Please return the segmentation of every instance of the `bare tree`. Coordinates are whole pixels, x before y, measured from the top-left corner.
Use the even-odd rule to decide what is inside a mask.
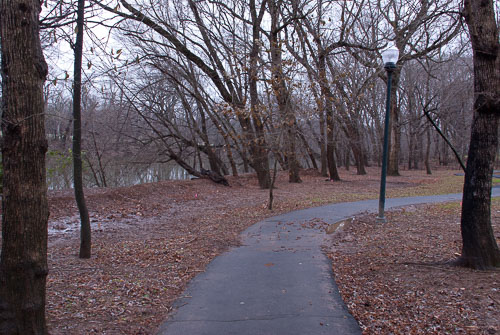
[[[296,147],[297,131],[297,120],[291,105],[291,98],[290,93],[283,70],[282,45],[281,30],[290,23],[281,19],[281,14],[283,2],[278,0],[270,0],[268,5],[271,18],[271,25],[269,35],[271,62],[271,83],[274,95],[277,101],[279,111],[280,111],[282,127],[286,130],[286,142],[285,159],[289,173],[289,182],[297,183],[301,182],[299,171],[300,166],[297,157]],[[288,19],[293,21],[293,17]]]
[[[144,6],[139,10],[124,0],[119,2],[127,12],[122,12],[118,9],[109,7],[101,4],[105,9],[127,19],[127,22],[135,22],[135,26],[125,27],[126,34],[134,35],[142,42],[145,49],[149,46],[161,46],[164,50],[175,51],[176,55],[181,56],[202,72],[206,79],[206,84],[211,83],[213,88],[224,102],[230,106],[236,116],[251,157],[250,164],[257,173],[260,186],[266,188],[270,185],[267,154],[265,147],[265,139],[261,133],[263,123],[258,109],[254,108],[247,111],[246,98],[239,82],[233,78],[231,68],[227,61],[227,53],[233,51],[223,44],[221,39],[215,37],[214,32],[219,32],[220,26],[214,26],[212,31],[206,25],[211,22],[210,18],[202,17],[205,13],[228,11],[234,16],[241,19],[244,24],[251,24],[249,20],[242,18],[236,10],[222,3],[216,3],[218,7],[214,10],[209,6],[204,7],[203,3],[192,1],[187,3],[194,20],[188,21],[180,18],[177,22],[175,16],[167,16],[168,10],[154,10]],[[147,27],[156,38],[144,38],[141,31]],[[186,15],[175,8],[176,4],[174,1],[171,13],[181,16]],[[253,25],[258,26],[263,19],[260,10]],[[199,32],[199,36],[193,36],[188,33],[193,26]],[[189,23],[195,25],[186,29],[182,26]],[[265,0],[260,6],[265,6]],[[253,43],[260,43],[257,39]],[[258,80],[250,77],[249,80]],[[161,57],[165,55],[153,55]]]
[[[362,10],[362,19],[352,28],[356,31],[350,35],[359,44],[367,43],[375,37],[379,39],[391,40],[399,50],[400,56],[393,77],[394,88],[391,92],[391,112],[390,148],[388,164],[388,175],[399,175],[400,150],[401,146],[401,133],[400,110],[398,96],[398,90],[402,67],[409,61],[432,56],[456,37],[460,31],[461,27],[459,23],[455,0],[434,0],[430,1],[424,0],[416,1],[373,0],[375,1],[367,1]],[[363,55],[354,49],[350,49],[352,55],[362,62],[366,66],[380,69],[379,57],[372,51]],[[379,77],[386,81],[385,71],[379,71]]]
[[[75,198],[79,210],[81,223],[80,224],[80,243],[79,258],[91,258],[91,230],[88,210],[86,205],[83,187],[82,158],[81,144],[82,140],[81,110],[82,72],[83,42],[84,18],[85,0],[78,0],[78,4],[76,28],[76,41],[74,47],[74,73],[73,98],[73,175]]]

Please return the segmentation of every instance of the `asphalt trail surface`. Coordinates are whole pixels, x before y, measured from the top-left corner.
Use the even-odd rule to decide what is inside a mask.
[[[216,258],[210,263],[205,272],[193,279],[181,298],[176,302],[170,318],[160,327],[158,334],[175,335],[248,335],[339,334],[361,334],[361,330],[355,319],[350,315],[340,295],[334,280],[330,262],[321,250],[327,235],[311,227],[311,223],[322,221],[331,224],[363,212],[375,212],[378,208],[378,200],[355,202],[334,204],[292,212],[263,220],[243,232],[243,245],[232,249]],[[461,200],[462,194],[386,199],[386,209],[417,204],[443,202]],[[500,196],[500,188],[494,187],[492,196]]]

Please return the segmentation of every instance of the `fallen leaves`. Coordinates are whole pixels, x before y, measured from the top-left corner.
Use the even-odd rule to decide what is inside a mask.
[[[500,300],[500,276],[498,271],[485,272],[453,267],[446,262],[454,259],[460,248],[460,228],[456,221],[460,214],[459,207],[445,204],[433,206],[424,205],[388,213],[388,223],[383,225],[376,223],[375,215],[359,217],[355,221],[334,234],[329,255],[332,260],[336,280],[342,295],[349,309],[361,325],[364,334],[497,334],[500,330],[500,306],[496,300]],[[494,230],[500,232],[500,219],[493,217]]]
[[[286,172],[278,174],[274,211],[267,211],[268,190],[261,190],[254,176],[230,177],[231,189],[204,180],[163,182],[116,189],[86,189],[87,201],[92,220],[93,238],[93,257],[89,260],[78,260],[78,218],[72,190],[52,192],[49,200],[51,209],[49,244],[49,275],[47,279],[47,311],[50,334],[153,334],[171,310],[174,300],[180,296],[191,278],[200,273],[213,258],[229,248],[239,244],[239,234],[248,227],[264,218],[292,210],[336,202],[358,200],[377,197],[379,170],[370,168],[368,176],[358,176],[353,172],[341,171],[342,183],[327,183],[315,170],[302,171],[302,184],[289,184]],[[403,193],[398,187],[404,187],[413,194],[427,194],[433,192],[428,187],[436,187],[423,172],[419,171],[393,179],[402,184],[390,184],[389,189]],[[303,229],[326,229],[327,225],[319,219],[303,223]],[[347,262],[352,262],[363,247],[353,247],[353,253],[345,255]],[[370,280],[370,275],[359,273],[352,275],[345,273],[344,280],[353,281],[361,275]],[[385,263],[377,261],[371,263],[372,272],[381,270]],[[453,172],[438,171],[431,177],[441,179]],[[345,242],[356,243],[359,238],[353,235],[344,237]],[[363,293],[358,290],[348,293],[359,298]],[[365,300],[369,304],[380,304],[379,299]],[[491,291],[489,295],[498,300],[498,293]],[[355,223],[368,226],[365,222]],[[283,223],[285,233],[288,227]],[[55,229],[57,225],[65,229]],[[494,303],[490,298],[488,304]]]

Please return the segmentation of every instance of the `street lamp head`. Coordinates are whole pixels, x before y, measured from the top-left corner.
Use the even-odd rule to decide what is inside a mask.
[[[384,64],[386,68],[394,68],[399,56],[399,49],[394,46],[391,47],[386,49],[381,53]]]

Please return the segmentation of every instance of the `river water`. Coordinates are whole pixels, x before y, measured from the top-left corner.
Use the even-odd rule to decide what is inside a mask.
[[[129,186],[166,180],[184,180],[193,177],[177,164],[168,163],[164,164],[160,163],[153,163],[151,164],[145,164],[109,165],[104,168],[105,173],[103,178],[102,174],[88,167],[84,167],[84,186],[87,188],[104,186],[104,179],[107,187],[114,187]],[[66,167],[59,165],[57,169],[51,168],[48,163],[47,176],[48,190],[57,190],[71,188],[73,187],[72,176],[72,167],[69,163]]]

